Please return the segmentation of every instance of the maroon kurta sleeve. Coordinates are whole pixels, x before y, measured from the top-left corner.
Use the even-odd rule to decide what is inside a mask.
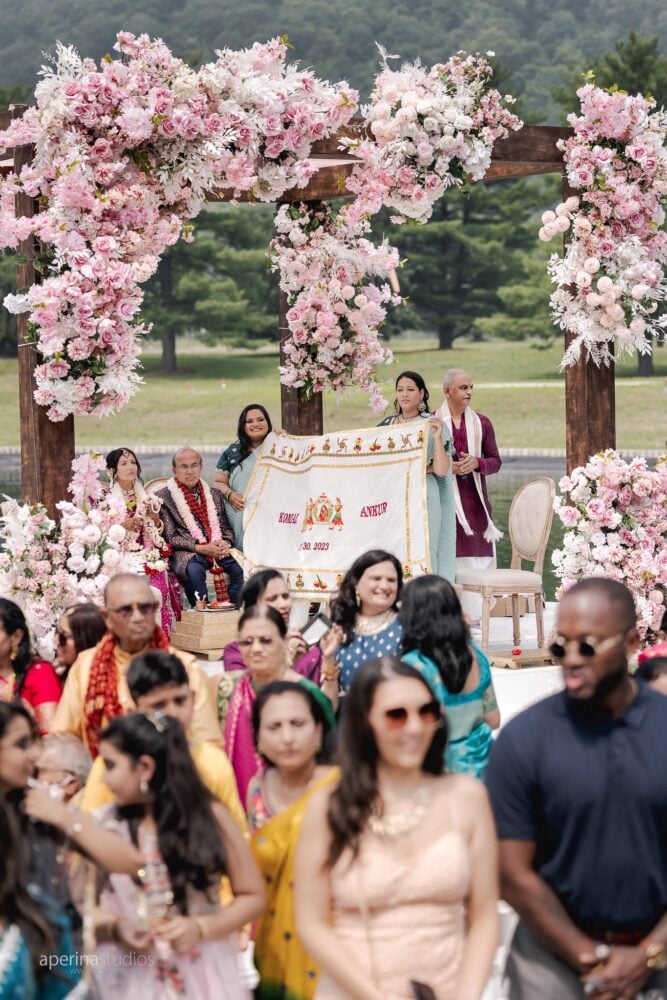
[[[502,463],[498,450],[495,438],[495,434],[493,426],[489,418],[482,414],[478,414],[482,427],[482,455],[479,459],[479,471],[484,476],[490,475],[496,473],[500,470]]]

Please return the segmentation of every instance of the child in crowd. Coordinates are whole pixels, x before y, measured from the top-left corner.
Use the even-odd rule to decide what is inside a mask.
[[[238,931],[261,912],[265,901],[264,883],[238,826],[202,782],[193,762],[181,722],[160,712],[131,714],[114,719],[100,735],[100,753],[106,768],[104,779],[115,797],[115,803],[97,813],[102,826],[116,831],[137,846],[142,861],[136,876],[112,875],[105,878],[95,919],[97,948],[90,965],[93,985],[100,1000],[144,1000],[155,997],[186,997],[190,1000],[238,1000],[250,997],[242,985],[238,955]],[[228,875],[234,896],[229,906],[220,906],[219,888],[221,876]]]

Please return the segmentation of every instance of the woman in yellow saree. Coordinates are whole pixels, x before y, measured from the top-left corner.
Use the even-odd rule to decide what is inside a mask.
[[[303,814],[313,791],[336,779],[337,770],[326,765],[326,741],[336,722],[327,697],[316,687],[278,680],[261,689],[253,708],[253,725],[258,752],[266,764],[249,783],[247,807],[252,837],[251,850],[266,882],[267,905],[255,928],[255,962],[261,979],[254,996],[260,1000],[311,1000],[315,993],[319,970],[303,950],[296,934],[293,898],[294,857]]]

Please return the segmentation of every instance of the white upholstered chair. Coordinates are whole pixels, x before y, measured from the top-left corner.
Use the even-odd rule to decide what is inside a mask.
[[[511,597],[513,625],[513,640],[515,647],[520,644],[519,596],[533,597],[536,621],[538,648],[542,648],[544,643],[542,580],[544,558],[553,519],[553,501],[555,494],[555,482],[547,477],[536,477],[523,484],[513,498],[509,513],[509,531],[512,548],[511,568],[480,570],[457,570],[456,583],[462,586],[463,591],[480,594],[482,598],[481,648],[488,651],[491,602],[494,597]],[[533,571],[522,570],[522,560],[533,561]]]
[[[146,491],[152,494],[156,493],[167,485],[170,477],[159,477],[149,480],[145,485]]]

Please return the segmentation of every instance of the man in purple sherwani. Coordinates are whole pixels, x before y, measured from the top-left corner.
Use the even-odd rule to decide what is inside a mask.
[[[473,384],[467,373],[459,369],[451,369],[444,375],[443,386],[445,399],[437,414],[449,428],[452,434],[454,454],[452,463],[457,530],[456,545],[456,569],[484,569],[496,567],[495,541],[502,536],[493,523],[486,482],[486,477],[499,471],[502,463],[496,444],[493,426],[488,417],[474,411],[470,405],[473,392]],[[463,608],[471,624],[476,625],[481,617],[481,596],[466,593],[462,602]]]

